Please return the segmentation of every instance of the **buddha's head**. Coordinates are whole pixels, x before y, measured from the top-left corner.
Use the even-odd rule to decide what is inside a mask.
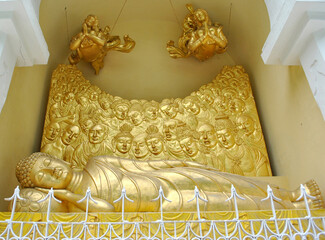
[[[163,137],[162,136],[159,132],[159,130],[156,126],[152,125],[150,125],[147,129],[146,131],[147,135],[145,141],[146,139],[146,143],[149,150],[152,154],[157,155],[161,153],[164,149]]]
[[[187,129],[189,130],[182,130],[178,135],[178,140],[181,147],[184,153],[190,157],[194,157],[198,154],[199,150],[198,141],[199,137],[197,132]]]
[[[130,108],[128,114],[129,117],[132,123],[136,126],[140,125],[143,121],[143,112],[142,105],[139,103],[133,103]]]
[[[239,129],[243,131],[246,136],[249,136],[254,133],[255,129],[255,124],[256,126],[254,119],[248,115],[244,114],[243,114],[236,118],[236,123]]]
[[[199,102],[198,98],[194,96],[188,96],[182,100],[182,104],[186,111],[195,115],[199,114],[200,113],[200,109]]]
[[[218,141],[217,139],[216,132],[213,126],[212,125],[208,123],[205,123],[200,126],[197,129],[200,136],[200,141],[202,145],[208,148],[212,148],[215,147]]]
[[[127,118],[130,105],[129,101],[128,101],[124,99],[117,99],[119,100],[115,100],[111,105],[111,107],[115,116],[120,120],[125,120]]]
[[[16,176],[19,182],[23,188],[30,187],[39,187],[46,188],[63,189],[67,187],[71,180],[72,176],[72,170],[69,165],[69,164],[62,160],[56,158],[48,154],[44,153],[34,153],[29,157],[22,160],[17,164],[16,169]]]
[[[89,138],[89,142],[93,144],[97,144],[102,143],[106,136],[106,126],[102,125],[104,124],[96,123],[98,124],[94,124],[89,130],[88,136]]]
[[[55,122],[53,122],[49,124],[45,129],[45,136],[48,140],[53,141],[59,136],[61,128],[60,127],[59,123]]]
[[[123,154],[129,152],[130,148],[131,148],[133,139],[133,135],[131,133],[132,128],[130,125],[126,124],[125,124],[121,126],[120,131],[117,135],[113,138],[112,143],[114,150],[116,150]]]
[[[79,137],[80,131],[79,127],[76,125],[71,125],[66,128],[61,137],[61,141],[66,145],[70,145],[71,144]]]
[[[137,159],[141,159],[145,157],[149,154],[149,149],[147,148],[146,141],[146,136],[145,132],[134,137],[132,144],[132,150],[133,154]]]
[[[233,147],[236,143],[236,130],[234,125],[230,119],[226,118],[221,118],[223,119],[217,119],[215,125],[216,132],[217,136],[218,142],[221,146],[227,149],[229,149]]]
[[[143,105],[144,115],[146,118],[147,119],[152,120],[156,120],[158,116],[159,110],[159,104],[157,102],[151,101],[149,102],[147,102]]]
[[[179,110],[179,106],[178,103],[175,102],[174,99],[164,99],[160,104],[160,109],[165,116],[171,119],[175,118],[177,115]]]

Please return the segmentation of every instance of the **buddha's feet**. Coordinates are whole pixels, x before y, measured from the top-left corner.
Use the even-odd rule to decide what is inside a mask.
[[[302,185],[305,187],[306,191],[307,194],[312,196],[316,198],[314,199],[308,199],[308,203],[310,207],[310,208],[315,209],[321,208],[325,208],[325,206],[323,198],[321,195],[321,192],[317,183],[313,179],[311,180]],[[305,203],[303,198],[302,198],[299,200],[297,200],[301,194],[301,193],[300,186],[299,188],[292,192],[293,199],[293,203],[297,209],[302,209],[306,208]]]

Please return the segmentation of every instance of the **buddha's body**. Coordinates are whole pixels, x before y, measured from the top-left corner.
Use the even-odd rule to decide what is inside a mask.
[[[121,202],[115,203],[113,202],[120,197],[123,186],[125,188],[127,196],[135,202],[125,204],[125,211],[131,212],[144,211],[159,211],[159,201],[152,201],[158,194],[159,186],[163,188],[165,196],[173,202],[163,201],[164,211],[196,211],[196,201],[187,203],[194,195],[194,187],[197,186],[200,191],[201,196],[208,200],[200,209],[208,211],[233,210],[233,205],[231,201],[225,201],[231,194],[231,184],[235,186],[239,194],[247,199],[238,203],[240,210],[247,210],[268,209],[270,205],[267,201],[261,202],[266,196],[267,184],[262,182],[236,175],[218,172],[217,170],[192,162],[187,162],[172,160],[149,161],[145,162],[105,156],[96,157],[89,160],[83,171],[74,171],[63,161],[46,155],[38,158],[30,173],[32,186],[43,188],[43,192],[52,187],[54,188],[55,196],[68,206],[69,211],[84,210],[85,206],[77,203],[85,194],[89,186],[92,194],[99,203],[90,205],[90,211],[121,211]],[[273,187],[275,195],[284,200],[275,204],[280,208],[295,208],[296,195],[292,192]]]

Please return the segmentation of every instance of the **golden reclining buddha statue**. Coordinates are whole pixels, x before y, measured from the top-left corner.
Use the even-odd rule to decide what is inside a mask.
[[[55,195],[62,203],[52,203],[53,211],[85,211],[85,205],[76,202],[84,196],[88,187],[99,204],[91,204],[90,211],[97,212],[121,211],[121,203],[113,203],[119,197],[124,186],[128,196],[135,202],[126,204],[125,211],[159,211],[159,204],[151,201],[158,196],[159,187],[163,187],[166,197],[173,202],[164,201],[163,206],[164,211],[194,211],[197,205],[186,202],[192,198],[195,185],[208,201],[200,207],[206,211],[233,210],[233,204],[224,201],[230,196],[232,183],[236,188],[238,193],[248,200],[239,203],[239,210],[269,209],[269,204],[259,201],[267,196],[267,184],[250,177],[272,175],[263,137],[248,77],[242,66],[225,67],[213,81],[183,99],[165,99],[159,103],[154,101],[140,100],[128,100],[111,95],[90,84],[75,65],[59,65],[57,69],[53,72],[41,148],[42,153],[36,153],[20,162],[17,166],[16,175],[22,187],[21,194],[27,200],[18,202],[17,211],[46,211],[47,206],[36,203],[53,187]],[[303,202],[297,202],[298,192],[284,190],[273,185],[274,194],[284,200],[275,204],[280,208],[300,208]],[[312,207],[322,207],[323,203],[319,190],[315,182],[311,181],[306,184],[307,192],[315,196]]]

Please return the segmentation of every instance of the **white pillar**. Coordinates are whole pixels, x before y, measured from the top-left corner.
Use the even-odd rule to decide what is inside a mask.
[[[35,64],[46,64],[48,60],[49,54],[47,46],[42,32],[38,20],[40,0],[0,0],[0,113],[5,102],[11,79],[13,72],[15,66],[31,66]]]
[[[320,108],[325,120],[325,50],[325,41],[324,37],[325,23],[325,0],[286,0],[283,4],[275,2],[279,0],[265,0],[270,17],[271,26],[271,30],[262,50],[261,57],[266,64],[297,65],[302,65],[303,68],[317,103]]]

